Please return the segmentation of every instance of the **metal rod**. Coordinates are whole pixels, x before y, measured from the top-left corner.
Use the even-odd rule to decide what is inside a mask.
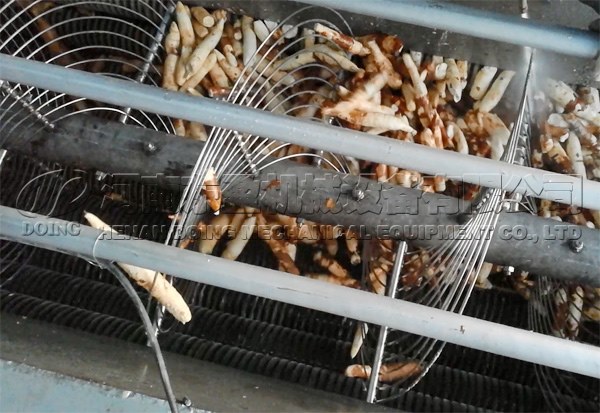
[[[522,18],[527,19],[529,18],[529,13],[528,0],[519,0],[520,2],[520,14]]]
[[[379,379],[379,372],[381,368],[387,338],[388,330],[388,326],[381,326],[379,332],[377,344],[367,390],[367,402],[372,403],[376,402],[377,386]],[[394,299],[396,294],[404,258],[407,248],[406,242],[402,241],[398,243],[393,270],[387,287],[386,296]]]
[[[7,152],[4,148],[0,149],[0,170],[1,170],[4,160],[6,156]]]
[[[355,228],[360,237],[376,236],[380,238],[408,239],[415,245],[426,247],[436,246],[456,233],[459,214],[470,209],[469,204],[445,195],[424,193],[418,190],[377,182],[363,176],[357,177],[285,160],[281,160],[263,169],[258,177],[246,176],[240,177],[230,185],[222,181],[224,201],[239,205],[271,210],[323,223]],[[83,115],[77,115],[61,120],[54,131],[40,130],[30,132],[28,128],[23,128],[4,136],[2,147],[40,159],[88,169],[107,171],[129,180],[139,180],[150,186],[165,187],[180,192],[186,185],[203,143],[185,138]],[[510,265],[523,270],[557,279],[600,286],[600,234],[598,230],[521,213],[502,212],[485,261],[502,265]],[[573,238],[583,242],[584,249],[577,253],[571,250],[568,244]],[[336,207],[332,210],[326,209],[327,199],[334,200]],[[353,193],[358,188],[362,195],[359,200]],[[541,252],[543,259],[531,260]],[[122,186],[114,191],[128,191]],[[170,196],[165,202],[175,202]],[[279,187],[271,184],[279,180]],[[233,177],[223,176],[227,181]]]
[[[288,303],[395,329],[534,363],[569,371],[588,376],[600,378],[600,348],[590,345],[562,339],[494,323],[392,298],[264,268],[241,263],[144,240],[134,239],[105,232],[71,222],[43,216],[2,206],[0,210],[0,239],[14,241],[94,260],[106,260],[125,263],[166,273],[180,278]],[[34,231],[23,231],[28,228]]]
[[[171,3],[166,12],[163,16],[159,27],[153,39],[153,41],[146,55],[145,62],[141,72],[136,78],[136,82],[143,83],[147,77],[150,67],[157,55],[157,52],[163,40],[165,34],[167,30],[167,26],[175,10],[175,4]],[[156,339],[161,323],[164,310],[164,306],[158,306],[153,323],[153,332],[148,331],[148,335],[153,334],[152,338],[148,336],[147,345],[152,346],[152,339]],[[127,106],[118,121],[125,124],[129,118],[132,108]],[[153,300],[149,295],[147,305],[147,311],[149,311]],[[172,283],[173,281],[171,277],[168,281]]]
[[[162,42],[167,29],[167,25],[175,9],[175,4],[170,4],[163,18],[159,27],[156,32],[151,45],[145,57],[141,72],[136,77],[135,81],[139,83],[143,83],[147,77],[150,67],[157,55],[157,52]],[[130,115],[132,108],[130,107],[126,107],[123,114],[119,117],[119,122],[126,123]]]
[[[395,21],[487,39],[545,50],[566,55],[589,58],[595,58],[600,50],[597,34],[591,32],[528,20],[523,20],[518,17],[485,11],[441,1],[423,0],[381,0],[359,1],[335,0],[302,0],[302,2]]]
[[[533,192],[536,197],[593,209],[600,209],[600,182],[585,180],[579,178],[448,151],[443,151],[421,145],[284,116],[216,100],[191,96],[154,87],[92,74],[6,55],[0,53],[0,73],[4,79],[68,94],[174,117],[277,139],[296,144],[350,156],[407,169],[414,169],[427,174],[442,174],[471,183],[502,189],[508,192],[529,193]]]

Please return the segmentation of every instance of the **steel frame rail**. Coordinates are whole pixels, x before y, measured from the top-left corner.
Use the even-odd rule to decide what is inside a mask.
[[[467,182],[507,191],[532,195],[539,198],[600,210],[600,183],[574,176],[564,175],[455,152],[440,150],[421,145],[275,114],[222,101],[191,96],[129,81],[100,76],[80,71],[0,54],[0,77],[6,80],[112,104],[235,130],[322,150],[354,157],[407,169],[415,169],[427,174],[441,174]]]
[[[241,263],[182,249],[102,231],[71,222],[43,216],[7,207],[0,207],[0,238],[73,255],[90,260],[105,260],[126,263],[170,274],[180,278],[288,303],[440,340],[447,342],[593,377],[600,378],[600,348],[590,345],[532,332],[367,292]],[[22,231],[26,226],[45,229],[41,231]]]

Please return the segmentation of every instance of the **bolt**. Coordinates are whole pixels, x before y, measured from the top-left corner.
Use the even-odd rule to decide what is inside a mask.
[[[192,401],[186,396],[184,396],[182,400],[182,404],[188,408],[192,406]]]
[[[352,192],[352,196],[356,201],[360,201],[365,198],[365,193],[362,189],[357,186],[353,188]]]
[[[515,269],[513,266],[505,266],[503,270],[505,275],[507,276],[511,276],[514,273]]]
[[[157,146],[153,143],[152,142],[148,142],[145,146],[145,148],[144,148],[147,153],[153,153],[157,150]]]
[[[96,176],[96,180],[101,182],[102,181],[106,178],[108,174],[104,172],[100,171],[96,171],[95,178]]]
[[[571,240],[569,243],[569,247],[572,251],[576,253],[580,253],[583,250],[584,246],[584,242],[578,239],[574,239],[576,240]]]

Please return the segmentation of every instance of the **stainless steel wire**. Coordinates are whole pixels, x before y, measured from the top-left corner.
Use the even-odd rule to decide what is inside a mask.
[[[143,80],[147,77],[150,84],[156,84],[159,72],[147,56],[161,56],[152,48],[161,46],[156,44],[154,31],[160,32],[160,18],[156,13],[162,6],[166,11],[166,5],[158,1],[151,2],[153,9],[142,12],[151,5],[145,2],[131,2],[127,4],[102,0],[67,1],[39,12],[35,10],[44,2],[31,2],[24,8],[20,8],[17,2],[11,1],[4,8],[9,17],[0,29],[1,51],[7,53],[49,63],[64,64],[68,67],[88,68],[105,66],[103,73],[126,79],[132,78],[122,72],[125,67],[129,68],[134,80]],[[38,117],[45,116],[48,122],[60,120],[59,110],[81,112],[93,107],[97,115],[112,117],[117,113],[114,108],[100,105],[80,98],[73,98],[48,91],[39,91],[34,88],[24,88],[19,85],[11,85],[12,95],[17,94],[20,101],[28,101],[38,112]],[[133,122],[137,124],[168,132],[174,131],[171,124],[164,118],[136,111]],[[99,9],[113,14],[98,14]],[[66,107],[73,104],[74,110]]]
[[[91,71],[103,75],[158,86],[161,72],[157,66],[162,64],[162,37],[174,6],[171,0],[128,1],[94,0],[70,0],[55,4],[39,1],[22,1],[10,0],[1,7],[0,14],[7,17],[0,25],[0,52],[29,59]],[[137,110],[107,105],[78,97],[2,81],[1,90],[0,136],[10,136],[14,130],[27,129],[34,133],[41,128],[53,128],[66,118],[77,114],[86,113],[108,119],[120,120],[142,127],[173,134],[174,127],[168,118]],[[53,165],[47,164],[50,173],[34,177],[38,195],[53,199],[59,197],[62,186],[55,183],[57,175]],[[1,248],[6,254],[12,249],[11,255],[19,254],[22,245],[8,243]],[[36,204],[26,205],[21,201],[20,208],[28,210],[36,209]],[[52,208],[40,210],[38,205],[37,212],[52,214]],[[28,122],[31,117],[37,121]],[[21,199],[30,199],[22,195]]]
[[[335,11],[327,10],[342,21],[340,26],[324,19],[301,19],[302,14],[316,8],[311,6],[298,10],[279,23],[259,45],[238,79],[234,84],[226,99],[230,102],[259,109],[288,114],[301,110],[307,106],[312,106],[313,112],[308,118],[313,119],[318,106],[308,105],[300,98],[318,93],[333,93],[335,84],[321,77],[301,75],[300,69],[319,68],[329,73],[335,78],[338,74],[320,63],[310,63],[290,71],[285,77],[274,79],[278,67],[295,58],[296,54],[290,52],[303,42],[308,35],[300,36],[291,41],[279,50],[275,50],[277,43],[274,38],[278,30],[296,30],[300,33],[302,28],[310,26],[317,22],[328,25],[333,28],[351,33],[348,23]],[[261,170],[278,161],[300,157],[324,158],[324,155],[308,151],[286,156],[284,151],[290,144],[248,134],[242,135],[236,131],[220,128],[212,128],[184,191],[176,215],[180,219],[172,221],[165,244],[176,246],[186,238],[205,212],[205,204],[202,193],[202,187],[210,168],[225,189],[237,179],[249,173],[256,175]],[[337,156],[332,154],[333,162],[327,159],[325,164],[337,171],[345,171],[345,165]],[[164,308],[157,308],[155,325],[160,332],[164,312]],[[339,49],[330,39],[323,38],[332,47]],[[287,29],[288,21],[301,21]],[[304,89],[303,83],[311,87]]]
[[[399,298],[441,309],[462,314],[467,304],[482,266],[501,211],[509,205],[506,201],[508,195],[500,189],[483,189],[474,208],[474,213],[467,222],[452,233],[452,237],[439,247],[429,250],[430,258],[421,275],[423,283],[416,287],[408,285],[401,286],[397,293]],[[437,340],[396,332],[384,338],[383,348],[387,349],[385,363],[416,361],[420,367],[415,372],[397,380],[393,383],[379,385],[379,391],[389,387],[393,388],[392,396],[372,399],[377,402],[386,402],[399,397],[413,388],[427,373],[443,351],[445,343]],[[523,140],[523,133],[533,56],[531,51],[517,117],[501,160],[510,163],[522,160],[517,155],[524,152],[527,139]],[[378,378],[379,370],[374,369],[371,374]],[[383,346],[378,337],[377,347]]]

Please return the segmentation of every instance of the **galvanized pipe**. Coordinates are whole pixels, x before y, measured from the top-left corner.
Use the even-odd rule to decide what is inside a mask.
[[[588,58],[598,57],[600,44],[596,33],[523,19],[513,16],[479,10],[450,3],[446,1],[418,0],[371,0],[367,1],[349,0],[303,0],[301,2],[395,21],[463,34],[475,37],[545,50],[566,55]]]
[[[191,96],[154,87],[121,80],[0,54],[0,71],[2,79],[122,106],[130,106],[137,109],[236,130],[323,150],[381,163],[408,169],[415,169],[428,174],[442,174],[468,182],[519,193],[533,192],[536,197],[593,209],[600,209],[600,183],[568,176],[449,151],[443,151],[425,146],[284,116],[216,100]]]
[[[122,262],[170,274],[180,278],[288,303],[432,338],[497,354],[593,377],[600,378],[600,348],[590,345],[562,339],[477,319],[409,302],[293,275],[147,241],[119,236],[62,220],[42,216],[6,207],[0,207],[0,238],[74,255],[87,259]],[[35,228],[38,230],[24,232],[24,228]]]

